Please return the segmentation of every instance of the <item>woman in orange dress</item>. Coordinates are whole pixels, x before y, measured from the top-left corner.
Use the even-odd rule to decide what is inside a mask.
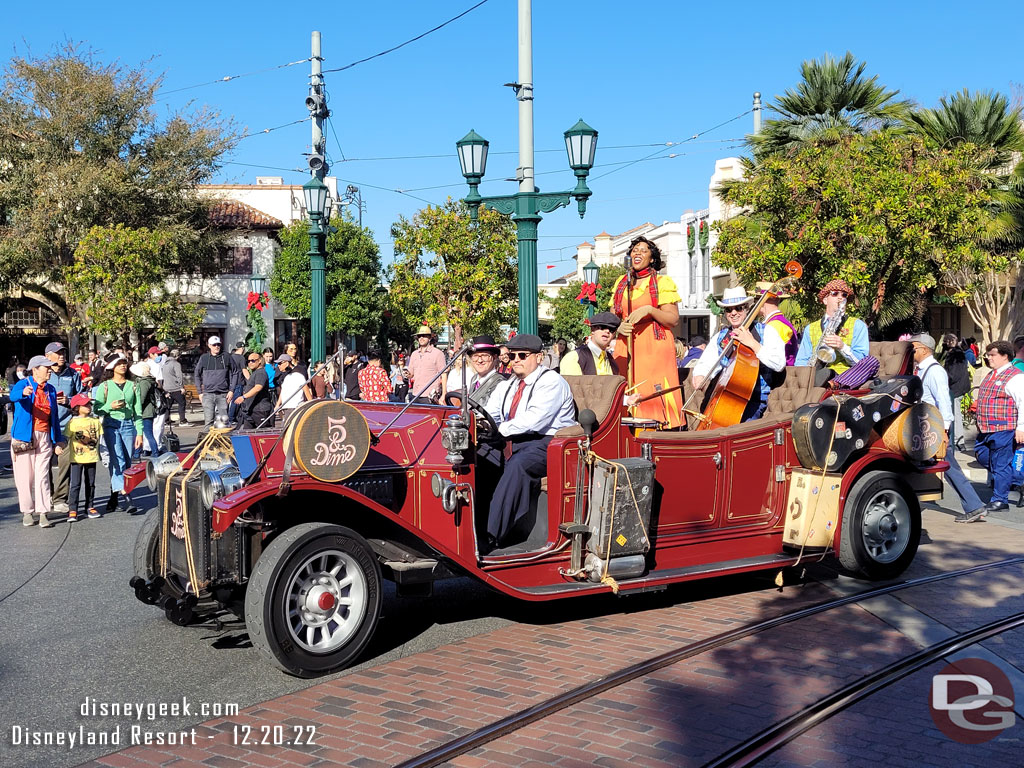
[[[643,398],[660,390],[667,390],[679,384],[673,331],[679,319],[678,309],[679,295],[673,279],[656,274],[663,266],[662,255],[654,243],[642,236],[634,239],[629,246],[630,270],[615,284],[610,309],[622,319],[613,355],[620,372],[628,371],[627,378],[632,389],[629,393]],[[666,428],[677,428],[684,424],[681,392],[677,389],[671,393],[639,403],[631,409],[633,417],[659,420]]]

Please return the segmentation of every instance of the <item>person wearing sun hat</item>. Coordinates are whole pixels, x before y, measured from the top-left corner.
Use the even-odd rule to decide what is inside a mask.
[[[725,323],[707,346],[693,369],[691,378],[695,388],[712,391],[712,381],[724,368],[719,359],[729,339],[734,338],[741,344],[753,351],[759,363],[759,378],[749,401],[740,421],[747,421],[758,418],[762,415],[767,405],[768,394],[778,382],[776,375],[786,367],[785,343],[774,325],[766,325],[758,319],[750,328],[743,326],[754,297],[747,294],[743,286],[725,288],[722,299],[717,302],[722,309]],[[732,358],[725,361],[726,368]]]
[[[822,386],[834,376],[842,373],[869,354],[869,342],[867,326],[863,321],[852,316],[848,310],[847,304],[853,297],[853,291],[847,282],[841,279],[833,279],[820,289],[818,296],[825,309],[825,316],[819,321],[808,324],[805,328],[798,350],[795,365],[800,366],[818,366],[819,370],[815,377],[815,386]],[[820,343],[835,350],[835,358],[831,363],[825,364],[817,358],[817,351]],[[836,333],[824,334],[826,324],[839,312],[843,312],[844,318]]]
[[[46,515],[51,509],[51,489],[49,475],[49,464],[54,451],[63,452],[66,443],[60,428],[56,389],[48,382],[52,374],[52,361],[44,355],[35,355],[29,360],[26,377],[15,384],[10,390],[9,399],[14,408],[10,434],[12,462],[20,509],[25,527],[35,525],[33,514],[38,514],[40,527],[52,527]]]
[[[780,305],[781,300],[789,298],[789,294],[785,292],[770,293],[765,297],[760,310],[761,320],[765,325],[774,327],[785,344],[786,366],[793,366],[799,346],[799,337],[794,326],[781,310]],[[759,296],[771,289],[772,283],[765,281],[760,281],[755,285]]]
[[[419,346],[411,353],[407,367],[413,399],[436,402],[443,393],[444,381],[442,376],[435,381],[431,382],[446,366],[445,354],[433,345],[433,333],[431,328],[424,324],[419,327],[414,335]]]

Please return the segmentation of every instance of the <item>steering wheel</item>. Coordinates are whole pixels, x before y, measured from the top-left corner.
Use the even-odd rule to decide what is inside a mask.
[[[477,421],[478,427],[478,435],[478,439],[490,439],[499,436],[497,423],[481,404],[466,394],[466,399],[471,410],[479,417]],[[461,407],[464,394],[461,390],[454,390],[446,393],[444,397],[445,404],[452,407]],[[457,399],[458,403],[452,402]]]

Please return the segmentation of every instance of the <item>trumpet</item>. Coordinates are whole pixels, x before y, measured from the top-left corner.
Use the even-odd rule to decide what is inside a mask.
[[[845,314],[846,298],[842,298],[834,315],[823,322],[823,326],[822,335],[815,353],[817,360],[827,367],[836,361],[836,350],[825,343],[825,337],[836,334],[842,326],[845,319]]]

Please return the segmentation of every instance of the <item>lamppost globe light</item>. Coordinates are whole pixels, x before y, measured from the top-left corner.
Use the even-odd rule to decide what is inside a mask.
[[[462,173],[466,179],[472,183],[475,179],[477,183],[485,174],[489,142],[472,129],[468,134],[456,143]]]
[[[314,176],[303,186],[304,199],[307,212],[311,219],[318,219],[323,215],[329,191],[327,186],[318,177]]]
[[[264,275],[254,274],[250,278],[250,285],[252,292],[260,295],[265,291],[267,279]]]
[[[564,132],[564,135],[570,168],[575,171],[584,171],[589,172],[594,163],[598,135],[597,131],[580,119],[576,124]]]

